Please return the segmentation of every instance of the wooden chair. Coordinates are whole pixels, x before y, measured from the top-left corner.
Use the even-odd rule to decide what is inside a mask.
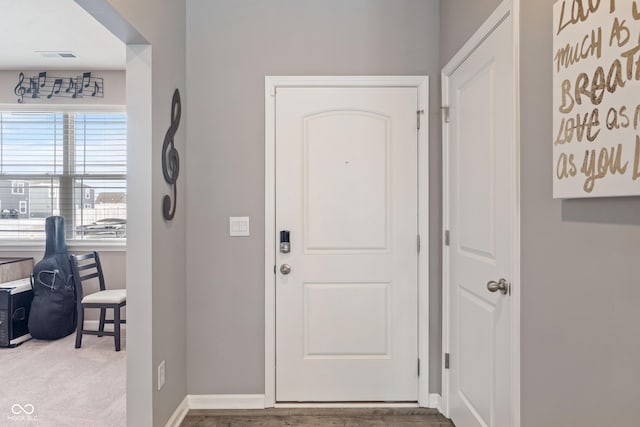
[[[116,352],[121,350],[121,324],[120,309],[126,305],[126,289],[120,289],[106,290],[99,255],[96,251],[82,255],[70,255],[70,262],[75,286],[77,302],[77,331],[75,347],[80,349],[83,334],[102,336],[114,336]],[[99,327],[97,331],[84,329],[84,308],[100,308],[100,314]],[[98,277],[99,291],[89,294],[85,296],[82,283]],[[114,332],[104,332],[104,323],[114,323]],[[106,320],[106,309],[114,309],[114,320]]]

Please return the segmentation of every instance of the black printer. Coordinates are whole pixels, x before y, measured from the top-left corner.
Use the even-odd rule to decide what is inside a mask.
[[[31,278],[25,278],[16,281],[0,284],[0,347],[13,347],[31,338],[28,329],[28,319],[33,293],[31,282]]]
[[[0,347],[13,347],[31,338],[28,329],[28,320],[33,294],[31,282],[31,274],[33,267],[33,258],[14,258],[10,259],[0,258],[0,304]]]

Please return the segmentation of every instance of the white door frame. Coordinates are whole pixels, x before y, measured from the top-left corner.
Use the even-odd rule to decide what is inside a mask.
[[[520,300],[521,296],[520,249],[520,108],[519,55],[519,18],[520,0],[504,0],[493,13],[443,69],[441,74],[443,106],[449,105],[449,89],[450,77],[457,69],[496,28],[511,15],[513,28],[514,90],[513,107],[515,121],[513,139],[515,147],[511,164],[504,167],[510,167],[514,178],[510,183],[511,199],[513,203],[510,209],[513,224],[511,248],[513,255],[512,262],[513,276],[511,282],[512,286],[511,333],[511,346],[512,376],[511,393],[513,397],[513,411],[514,427],[520,427]],[[442,319],[443,323],[442,340],[443,354],[449,352],[450,344],[449,299],[450,295],[450,261],[449,246],[444,245],[443,235],[443,300]],[[449,130],[443,116],[443,232],[449,229],[450,202],[449,195]],[[442,364],[442,412],[449,417],[449,371]]]
[[[428,374],[429,370],[429,329],[428,296],[429,292],[428,273],[429,258],[428,249],[429,236],[428,231],[429,218],[428,141],[429,130],[428,97],[428,76],[266,76],[265,81],[265,277],[265,407],[272,407],[276,405],[275,394],[276,385],[275,360],[275,282],[274,265],[276,256],[275,209],[275,96],[276,88],[285,87],[415,87],[418,93],[418,110],[423,111],[420,128],[418,132],[418,185],[420,197],[418,201],[419,220],[418,228],[423,242],[418,261],[418,356],[421,362],[420,376],[418,383],[418,406],[429,406]]]

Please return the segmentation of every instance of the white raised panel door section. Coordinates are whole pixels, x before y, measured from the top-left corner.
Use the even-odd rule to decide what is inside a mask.
[[[417,88],[318,87],[312,88],[278,88],[276,94],[276,231],[290,230],[290,253],[276,252],[276,400],[280,402],[367,401],[416,401],[418,390],[417,283],[418,257],[416,242],[418,222],[417,211],[417,133],[416,124]]]
[[[514,427],[512,394],[511,325],[511,293],[490,292],[487,283],[504,278],[508,284],[513,278],[514,186],[516,182],[513,161],[515,151],[514,132],[514,73],[512,20],[509,14],[450,76],[447,90],[450,104],[450,122],[448,126],[448,219],[450,230],[449,263],[449,349],[450,355],[449,400],[450,415],[457,427]]]

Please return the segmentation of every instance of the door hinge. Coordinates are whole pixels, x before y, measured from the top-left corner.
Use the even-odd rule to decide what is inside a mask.
[[[442,106],[441,109],[443,116],[444,122],[446,123],[450,123],[450,107],[448,106]]]
[[[449,353],[445,353],[444,358],[444,367],[445,369],[449,369],[450,367],[450,355]]]
[[[274,275],[275,275],[277,270],[276,269],[276,265],[274,265],[273,270]]]
[[[418,359],[417,362],[417,376],[420,377],[420,359]]]
[[[418,110],[416,111],[417,117],[417,129],[419,130],[421,127],[421,114],[422,116],[424,114],[424,110]]]
[[[444,233],[444,242],[445,246],[449,246],[450,244],[450,232],[449,230],[445,230]]]
[[[421,249],[421,239],[420,235],[417,235],[417,252],[420,253]]]

